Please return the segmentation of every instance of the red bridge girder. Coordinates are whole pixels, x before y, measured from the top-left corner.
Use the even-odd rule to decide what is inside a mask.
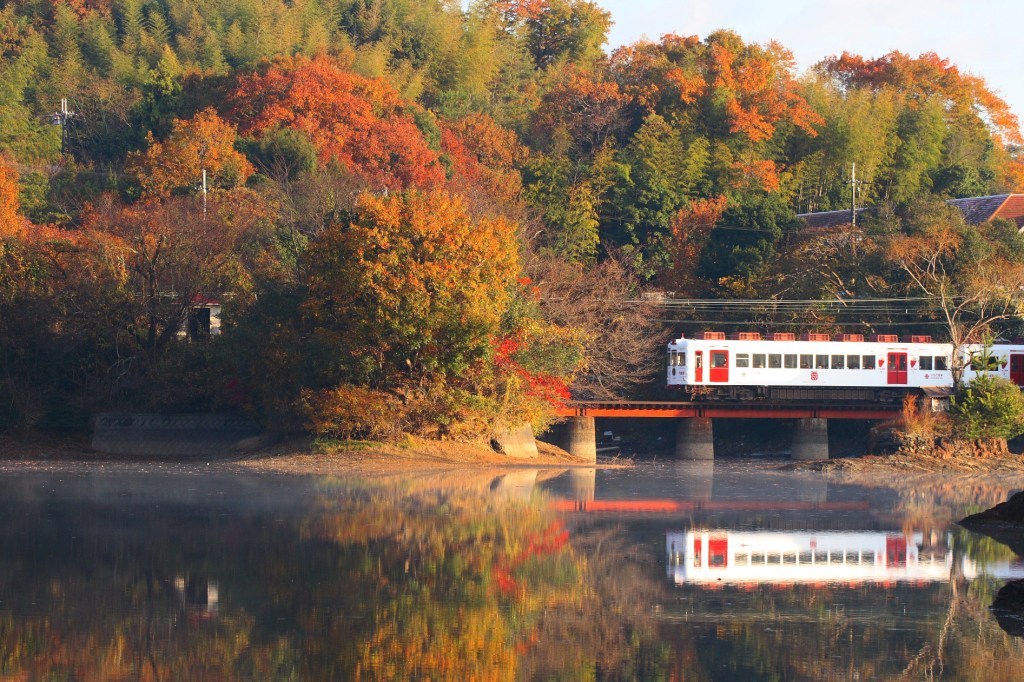
[[[763,402],[717,403],[638,401],[608,402],[586,401],[570,403],[556,411],[558,415],[564,417],[641,418],[731,418],[764,419],[794,418],[798,419],[811,418],[836,419],[884,420],[896,418],[900,413],[900,407],[869,404],[803,405],[791,403],[767,403]]]

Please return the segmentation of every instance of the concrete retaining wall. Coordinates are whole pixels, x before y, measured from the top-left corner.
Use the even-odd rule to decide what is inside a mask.
[[[110,455],[163,457],[196,457],[223,456],[260,445],[262,432],[255,422],[245,417],[209,415],[102,414],[96,417],[92,444],[93,450]]]

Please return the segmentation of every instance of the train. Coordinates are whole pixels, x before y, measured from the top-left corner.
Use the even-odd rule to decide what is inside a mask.
[[[984,575],[1002,579],[1024,579],[1024,559],[998,560],[984,563],[972,560],[965,554],[955,557],[950,535],[926,543],[922,533],[895,531],[746,531],[706,528],[666,534],[668,575],[678,585],[691,584],[718,587],[726,585],[787,584],[834,582],[846,584],[908,582],[912,583],[949,582],[955,574],[971,580]],[[954,560],[960,565],[954,572]]]
[[[906,395],[949,392],[953,385],[951,367],[954,350],[953,344],[933,342],[930,336],[877,335],[866,341],[862,335],[848,334],[832,337],[822,334],[805,334],[799,339],[792,333],[771,334],[763,338],[758,332],[742,332],[727,338],[723,332],[702,332],[695,338],[679,337],[668,344],[667,383],[670,388],[681,388],[693,400],[759,400],[836,402],[841,401],[900,402]],[[1024,340],[988,346],[968,345],[960,349],[965,366],[963,380],[969,381],[981,372],[1003,378],[1024,387]]]

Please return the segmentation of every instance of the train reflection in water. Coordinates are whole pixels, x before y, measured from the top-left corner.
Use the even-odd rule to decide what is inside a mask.
[[[667,533],[668,575],[677,585],[692,584],[708,586],[772,584],[779,585],[815,583],[921,583],[948,582],[954,574],[970,580],[983,575],[1004,579],[1024,579],[1024,559],[978,563],[966,556],[957,556],[955,567],[951,535],[947,535],[944,543],[925,543],[921,533],[804,531],[798,532],[752,532],[708,529]]]

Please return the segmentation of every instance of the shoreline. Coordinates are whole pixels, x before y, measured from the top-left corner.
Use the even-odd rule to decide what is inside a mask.
[[[599,459],[597,463],[586,462],[553,445],[537,441],[539,455],[534,458],[512,458],[496,452],[483,443],[462,443],[411,438],[400,444],[368,442],[319,443],[307,438],[292,440],[246,452],[219,457],[126,457],[106,455],[92,450],[86,436],[67,437],[35,435],[28,439],[0,436],[0,462],[5,464],[76,463],[206,463],[231,464],[253,471],[303,474],[381,473],[446,469],[582,467],[587,468],[627,468],[648,459]],[[1024,477],[1024,455],[1011,453],[947,456],[917,452],[899,452],[885,455],[861,455],[825,460],[779,462],[778,471],[817,472],[848,480],[891,474],[914,477],[933,474],[1004,475]],[[735,458],[725,457],[715,461],[727,461]]]

